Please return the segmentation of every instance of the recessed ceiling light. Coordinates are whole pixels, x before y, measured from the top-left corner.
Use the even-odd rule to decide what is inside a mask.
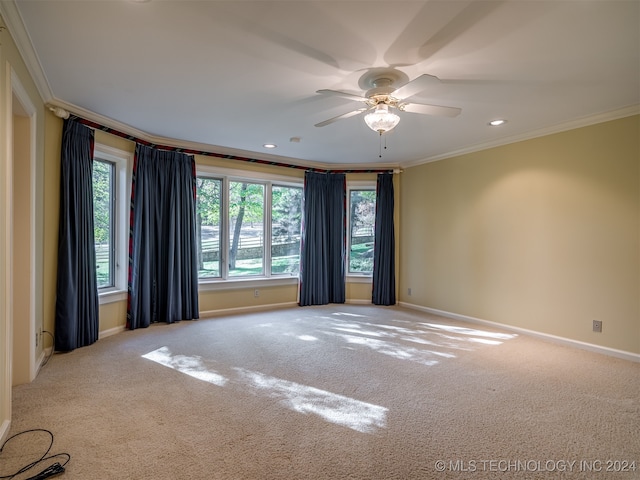
[[[493,120],[488,123],[491,126],[499,126],[505,124],[507,121],[503,119],[495,119],[497,120]]]
[[[277,146],[276,144],[268,143],[264,144],[263,143],[263,147],[270,149],[276,148]]]

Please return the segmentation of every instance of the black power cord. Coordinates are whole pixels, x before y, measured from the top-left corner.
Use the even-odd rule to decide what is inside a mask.
[[[42,480],[64,473],[65,469],[58,461],[50,466],[46,469],[34,476],[30,477],[25,480]]]
[[[5,447],[11,440],[22,435],[30,433],[42,432],[48,434],[50,438],[49,446],[40,458],[24,466],[14,473],[7,475],[0,476],[0,480],[10,480],[23,473],[24,473],[49,460],[62,457],[66,460],[62,463],[56,462],[34,476],[29,477],[25,480],[42,480],[64,473],[66,464],[70,461],[71,456],[67,453],[61,453],[48,455],[53,445],[54,440],[54,436],[52,432],[46,429],[30,429],[15,434],[5,440],[0,449],[0,455]]]

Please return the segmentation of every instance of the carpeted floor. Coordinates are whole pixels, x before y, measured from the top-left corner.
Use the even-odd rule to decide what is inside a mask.
[[[640,477],[640,364],[514,334],[404,309],[354,305],[332,305],[289,309],[163,325],[121,333],[70,353],[54,355],[33,383],[14,388],[12,434],[35,428],[49,429],[55,436],[50,454],[65,452],[72,456],[61,479],[476,479],[601,478],[626,480]],[[44,432],[30,432],[11,440],[0,454],[0,477],[8,476],[45,453],[50,438]],[[15,478],[25,479],[44,469],[44,463]]]

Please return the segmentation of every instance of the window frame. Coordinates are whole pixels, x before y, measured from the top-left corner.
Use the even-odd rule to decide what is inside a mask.
[[[225,207],[228,203],[228,195],[224,192],[228,192],[225,186],[226,179],[222,176],[217,174],[211,175],[200,175],[197,170],[196,174],[196,178],[205,178],[211,180],[220,181],[220,216],[219,220],[220,224],[218,235],[219,235],[218,243],[219,253],[218,266],[219,276],[200,276],[198,273],[198,279],[199,283],[203,280],[218,280],[223,278],[223,270],[226,264],[225,258],[226,260],[225,246],[222,239],[226,238],[225,227],[223,220],[223,214]],[[201,238],[199,238],[197,242],[201,242]],[[197,193],[197,187],[196,189],[196,195]]]
[[[351,252],[351,192],[366,190],[376,192],[377,188],[377,184],[376,180],[360,180],[358,181],[351,181],[347,182],[346,215],[346,224],[347,228],[346,235],[346,244],[345,269],[347,280],[351,283],[368,283],[372,281],[373,271],[369,272],[350,272]],[[375,241],[375,219],[374,221],[374,243]]]
[[[272,199],[272,186],[278,186],[304,188],[304,178],[225,168],[206,165],[197,165],[195,176],[222,179],[221,212],[221,234],[222,238],[220,243],[222,259],[220,273],[220,277],[198,277],[199,287],[201,291],[237,288],[239,284],[248,288],[253,288],[267,283],[271,286],[296,284],[298,280],[298,274],[275,274],[271,273]],[[263,246],[263,271],[262,275],[238,276],[230,276],[228,263],[230,246],[229,196],[229,186],[231,182],[243,182],[264,185]]]
[[[113,164],[115,168],[113,190],[114,199],[112,199],[114,218],[112,219],[114,244],[112,248],[114,255],[113,261],[114,265],[113,286],[98,288],[99,303],[101,304],[124,300],[127,298],[128,282],[128,245],[130,201],[131,183],[131,173],[133,161],[133,153],[95,142],[94,146],[93,161],[104,161]]]
[[[282,182],[272,182],[270,186],[268,198],[268,206],[269,212],[273,212],[273,188],[292,188],[299,189],[301,194],[300,209],[300,213],[301,217],[300,222],[299,240],[298,269],[297,273],[273,273],[273,215],[269,215],[269,239],[264,241],[268,243],[271,262],[264,268],[268,268],[271,277],[299,277],[299,263],[301,259],[302,233],[303,218],[304,213],[303,209],[304,195],[304,184],[303,182],[299,185],[286,184]]]
[[[223,222],[227,221],[227,229],[226,244],[224,250],[224,266],[226,269],[226,276],[227,280],[234,280],[240,278],[259,278],[268,277],[266,270],[267,260],[267,240],[266,235],[268,228],[266,224],[267,220],[267,212],[270,212],[270,205],[268,208],[266,197],[270,197],[271,188],[268,182],[263,181],[251,180],[245,177],[241,178],[237,177],[227,177],[225,192],[226,198],[226,207],[222,211]],[[229,263],[231,248],[231,225],[229,212],[231,187],[231,183],[243,183],[255,185],[263,185],[262,198],[263,216],[262,220],[263,252],[261,266],[262,274],[254,275],[232,275],[229,267]]]
[[[93,164],[93,172],[96,173],[96,163],[103,164],[108,166],[109,183],[108,210],[109,210],[109,223],[108,232],[109,242],[108,261],[107,261],[109,273],[109,284],[102,286],[98,285],[98,292],[116,287],[116,284],[116,227],[116,200],[117,166],[115,162],[102,158],[96,158],[94,155]],[[94,233],[96,228],[95,211],[95,183],[94,186]],[[95,232],[94,235],[94,246],[97,247],[95,240]],[[97,250],[96,252],[96,265],[97,263]]]

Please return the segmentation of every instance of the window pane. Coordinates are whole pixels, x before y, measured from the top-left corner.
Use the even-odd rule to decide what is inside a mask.
[[[272,186],[272,207],[271,269],[271,274],[299,274],[299,269],[302,196],[302,188],[294,187]]]
[[[114,241],[115,237],[114,220],[114,190],[115,164],[106,161],[96,160],[93,163],[93,197],[94,219],[94,236],[96,256],[96,264],[97,284],[98,288],[113,287],[114,283],[115,260]]]
[[[376,194],[375,190],[350,190],[350,236],[349,273],[371,273],[373,269],[373,256],[375,225],[375,200]]]
[[[220,237],[221,225],[221,196],[222,180],[198,176],[197,185],[196,221],[198,248],[199,277],[221,277]]]
[[[230,237],[229,250],[229,276],[264,275],[264,185],[244,182],[229,182],[229,233]]]

